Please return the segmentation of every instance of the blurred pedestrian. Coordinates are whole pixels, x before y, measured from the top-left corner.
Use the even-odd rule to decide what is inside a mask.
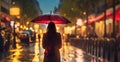
[[[118,50],[120,51],[120,33],[118,33],[116,37],[116,45]]]
[[[33,33],[31,38],[32,42],[36,42],[36,33],[35,32]]]
[[[45,50],[44,55],[45,53],[44,57],[44,61],[42,62],[60,62],[60,54],[59,50],[62,46],[61,36],[60,33],[56,32],[56,28],[54,23],[52,22],[51,21],[48,25],[47,30],[47,32],[43,34],[43,36],[42,45]]]
[[[38,39],[40,43],[40,38],[41,38],[40,34],[38,34]]]
[[[0,52],[3,52],[4,46],[4,40],[1,33],[0,34]]]
[[[5,37],[4,35],[6,42],[5,40],[4,48],[6,52],[8,52],[10,48],[11,40],[12,36],[11,31],[11,27],[7,27],[5,30]]]
[[[4,39],[1,32],[3,32],[1,31],[6,29],[7,28],[2,28],[0,25],[0,52],[3,52],[4,50]]]
[[[29,35],[30,34],[26,34],[25,41],[27,45],[28,47],[30,42]]]
[[[6,52],[8,52],[10,48],[11,37],[11,33],[7,31],[5,36],[6,42],[4,48]]]

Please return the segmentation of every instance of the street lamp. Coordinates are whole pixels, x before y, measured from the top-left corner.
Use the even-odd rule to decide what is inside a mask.
[[[12,6],[10,9],[10,15],[14,17],[21,15],[20,14],[20,8],[15,6]],[[13,33],[14,31],[13,36],[14,36],[13,43],[13,47],[16,48],[16,39],[15,34],[16,36],[15,27],[15,21],[14,19],[13,31],[14,29]],[[14,3],[15,3],[15,2],[14,1]]]
[[[77,23],[75,23],[79,26],[82,26],[83,25],[82,20],[83,19],[77,19]]]
[[[78,26],[82,26],[83,25],[82,20],[83,19],[78,18],[75,25],[75,34],[77,34],[77,28]]]

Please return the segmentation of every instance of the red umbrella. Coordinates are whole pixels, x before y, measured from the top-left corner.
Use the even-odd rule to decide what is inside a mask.
[[[70,23],[70,21],[64,17],[59,15],[54,15],[49,14],[45,15],[42,15],[37,17],[30,22],[38,23],[47,24],[50,22],[54,22],[56,24],[66,24]]]

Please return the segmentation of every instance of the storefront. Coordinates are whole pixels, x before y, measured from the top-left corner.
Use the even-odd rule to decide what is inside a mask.
[[[115,28],[115,34],[117,34],[120,33],[120,6],[119,4],[116,8],[115,15],[115,27],[113,27],[113,9],[111,8],[107,10],[106,11],[106,33],[108,37],[111,36],[112,32],[113,34],[113,28]],[[104,35],[105,30],[104,32],[105,28],[104,25],[105,27],[104,18],[104,11],[103,13],[93,19],[91,19],[89,20],[89,24],[95,23],[93,24],[95,24],[94,29],[95,27],[95,31],[98,36],[99,37],[103,37]],[[116,36],[117,36],[118,35],[116,35]]]

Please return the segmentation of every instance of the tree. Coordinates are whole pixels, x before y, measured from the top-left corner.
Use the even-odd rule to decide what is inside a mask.
[[[29,21],[34,18],[40,15],[37,10],[35,6],[35,4],[38,4],[36,3],[32,0],[13,0],[16,4],[15,5],[19,7],[20,7],[21,13],[21,17],[23,18],[28,21],[29,19]],[[25,16],[25,17],[24,18],[24,16]],[[27,19],[25,19],[25,18],[26,18]]]
[[[66,17],[72,21],[72,22],[76,22],[72,20],[76,20],[75,19],[80,17],[83,18],[84,18],[84,17],[89,15],[90,14],[96,12],[93,10],[95,10],[97,6],[96,6],[99,2],[101,0],[74,0],[74,3],[73,0],[65,0],[62,4],[60,8],[60,14]],[[82,14],[85,12],[86,12],[86,15]]]

